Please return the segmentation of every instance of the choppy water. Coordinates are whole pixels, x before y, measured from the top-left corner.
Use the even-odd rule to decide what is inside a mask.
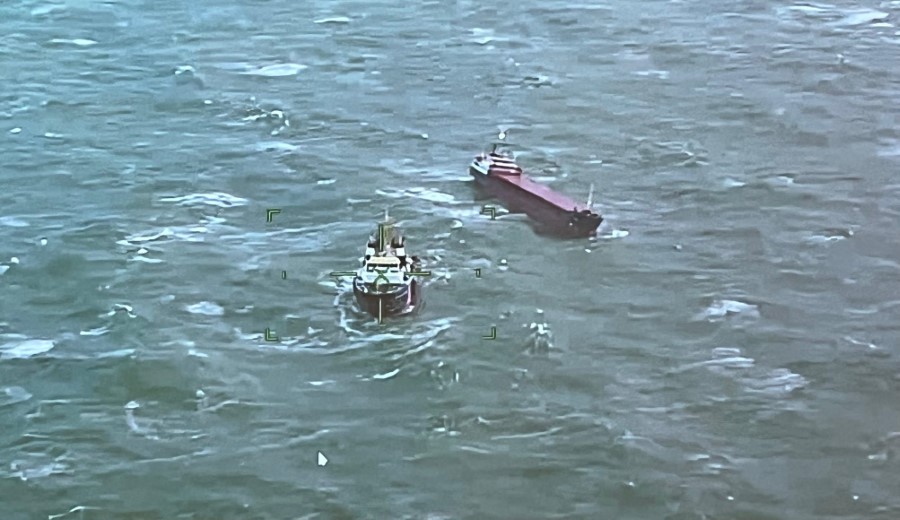
[[[518,2],[384,2],[8,0],[0,5],[0,480],[0,516],[3,520],[397,518],[464,519],[595,518],[640,519],[900,519],[900,365],[897,352],[900,323],[900,107],[900,1],[816,3],[781,1]],[[509,128],[526,168],[573,196],[583,196],[592,182],[607,220],[595,241],[558,241],[536,235],[519,216],[486,219],[465,176],[466,163],[501,128]],[[327,273],[352,268],[368,231],[387,205],[435,273],[422,314],[380,326],[353,312],[346,292]],[[326,468],[315,465],[319,450],[330,459]],[[283,210],[266,224],[267,208]],[[481,339],[495,325],[497,341]],[[280,341],[263,340],[268,327]]]

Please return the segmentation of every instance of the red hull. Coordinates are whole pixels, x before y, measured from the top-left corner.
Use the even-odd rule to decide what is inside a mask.
[[[537,223],[541,229],[549,233],[566,236],[588,236],[594,233],[602,221],[602,217],[590,210],[587,206],[534,181],[522,173],[518,166],[506,168],[493,165],[486,176],[471,166],[469,171],[478,185],[494,197],[502,201],[510,211],[525,213]]]

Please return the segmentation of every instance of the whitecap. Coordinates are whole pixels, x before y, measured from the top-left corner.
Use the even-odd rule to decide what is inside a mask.
[[[245,205],[248,200],[222,192],[213,192],[211,193],[200,193],[177,197],[165,197],[159,200],[163,202],[174,202],[179,204],[188,206],[193,205],[208,205],[225,208]]]
[[[268,77],[283,77],[295,75],[308,68],[306,65],[290,63],[285,64],[277,64],[264,66],[254,70],[246,72],[243,74]]]
[[[455,201],[455,198],[451,195],[435,190],[425,190],[416,194],[411,194],[411,196],[432,202],[451,203]]]
[[[399,368],[391,371],[387,373],[381,374],[376,374],[372,376],[373,379],[380,380],[384,380],[392,378],[399,374],[400,370]]]
[[[128,348],[129,349],[120,349],[112,351],[101,353],[96,356],[100,359],[113,358],[123,358],[133,356],[137,350]]]
[[[224,315],[224,308],[212,302],[204,301],[201,302],[188,306],[184,309],[189,313],[210,316],[220,316]]]
[[[24,359],[39,355],[50,351],[55,347],[55,343],[50,340],[44,340],[30,339],[24,341],[8,343],[0,346],[0,359]]]
[[[96,45],[99,42],[89,39],[84,39],[80,38],[72,39],[57,39],[59,38],[50,40],[50,43],[59,44],[69,44],[84,47]]]
[[[10,128],[9,133],[16,135],[14,134],[18,134],[22,132],[22,128],[18,127],[15,127],[11,129]]]
[[[729,178],[728,178],[723,181],[723,183],[726,188],[730,188],[741,187],[746,186],[746,183],[741,181],[736,180]]]
[[[830,236],[818,235],[814,235],[807,238],[806,241],[809,243],[826,243],[838,241],[846,239],[847,237],[839,235]]]
[[[322,179],[317,181],[318,186],[319,185],[327,185],[332,184],[336,182],[336,179],[331,178],[333,179]]]
[[[148,258],[143,256],[136,256],[128,260],[130,261],[141,262],[145,263],[154,264],[163,263],[163,260],[159,259],[152,258]]]
[[[0,218],[0,225],[11,227],[26,227],[30,225],[26,222],[16,217],[10,216],[4,216]]]
[[[624,238],[630,235],[630,232],[626,230],[614,229],[607,234],[602,235],[600,238],[607,239],[615,239]]]
[[[100,336],[105,334],[110,331],[108,327],[103,326],[92,329],[80,331],[80,336]]]
[[[351,19],[345,16],[332,16],[334,17],[329,17],[318,19],[313,22],[316,24],[345,24],[350,23]]]
[[[133,307],[127,304],[114,304],[112,309],[106,313],[106,316],[114,316],[120,311],[124,311],[128,317],[132,318],[136,318]]]
[[[20,386],[12,386],[10,387],[4,387],[0,393],[0,407],[26,401],[32,398],[32,394]],[[5,398],[1,396],[5,393]]]
[[[47,4],[41,5],[32,9],[30,13],[33,16],[41,16],[53,13],[58,11],[62,11],[66,9],[64,5],[52,4]]]
[[[645,70],[643,71],[638,71],[634,73],[639,76],[646,77],[654,77],[658,79],[667,79],[669,76],[669,72],[664,70]]]
[[[258,143],[256,147],[258,151],[269,152],[267,151],[284,152],[291,152],[295,151],[298,147],[289,143],[281,142],[273,141],[275,142],[264,142]]]
[[[878,21],[884,21],[889,15],[888,13],[874,10],[865,9],[853,13],[837,21],[832,25],[839,26],[854,26],[867,24]]]
[[[783,368],[777,368],[768,373],[766,378],[748,382],[748,391],[770,394],[786,394],[807,386],[809,382],[806,378],[787,369]]]
[[[4,274],[5,272],[9,270],[9,266],[2,264],[0,264],[0,275]]]
[[[704,312],[704,316],[709,319],[720,318],[736,314],[744,314],[752,316],[758,316],[758,306],[734,300],[717,300],[710,305]]]
[[[144,242],[151,241],[172,236],[174,232],[169,228],[166,228],[154,234],[132,234],[122,241],[118,241],[117,244],[122,245],[130,245],[135,242]]]

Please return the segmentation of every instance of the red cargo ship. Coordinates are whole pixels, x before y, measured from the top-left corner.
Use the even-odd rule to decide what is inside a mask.
[[[569,237],[580,237],[592,235],[603,221],[602,217],[591,209],[591,193],[586,204],[580,204],[568,197],[530,179],[505,148],[503,143],[494,143],[490,152],[478,155],[470,165],[469,172],[475,179],[476,184],[504,203],[511,212],[525,213],[537,223],[540,230],[553,234]]]

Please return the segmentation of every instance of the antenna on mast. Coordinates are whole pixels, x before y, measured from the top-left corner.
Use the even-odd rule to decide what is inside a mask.
[[[587,208],[589,209],[593,209],[593,201],[594,183],[591,183],[590,185],[588,197],[587,202]]]

